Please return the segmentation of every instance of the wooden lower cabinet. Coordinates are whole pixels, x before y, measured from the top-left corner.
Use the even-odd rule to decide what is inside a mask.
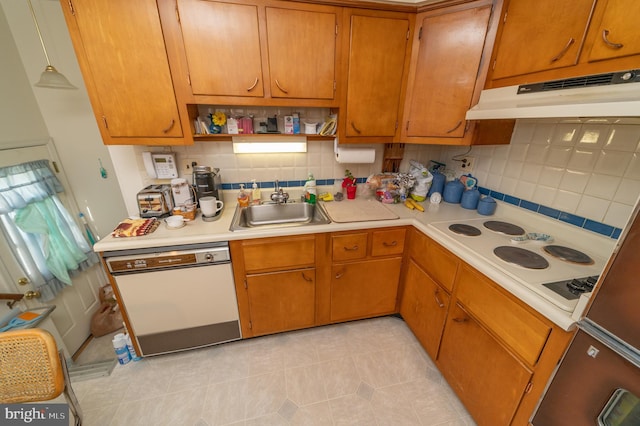
[[[396,305],[398,288],[402,259],[398,257],[394,258],[370,260],[352,263],[337,263],[332,265],[331,284],[331,311],[330,318],[332,322],[356,319],[394,313]]]
[[[450,296],[424,271],[412,260],[409,260],[405,280],[403,295],[400,307],[400,313],[405,321],[432,359],[436,360],[449,305]]]
[[[301,270],[249,275],[246,279],[250,314],[251,328],[254,335],[260,335],[314,326],[315,320],[315,269],[305,269]]]
[[[490,426],[509,425],[533,375],[532,371],[517,359],[482,326],[457,303],[447,321],[437,363],[446,380],[458,395],[462,402],[478,424]]]

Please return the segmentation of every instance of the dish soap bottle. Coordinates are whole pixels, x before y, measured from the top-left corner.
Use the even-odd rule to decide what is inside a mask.
[[[309,173],[308,178],[304,185],[305,193],[305,201],[310,204],[315,204],[317,195],[316,182],[314,177],[312,173]]]
[[[261,201],[261,191],[257,184],[255,179],[252,179],[253,184],[252,182],[251,200],[251,204],[255,205],[259,205]]]
[[[242,207],[248,207],[249,205],[249,196],[247,192],[245,191],[244,184],[240,184],[240,192],[238,193],[237,200],[239,206]]]

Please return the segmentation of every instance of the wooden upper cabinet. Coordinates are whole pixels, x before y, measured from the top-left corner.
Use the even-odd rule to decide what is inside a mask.
[[[510,0],[499,30],[492,60],[493,68],[490,72],[487,88],[491,88],[563,79],[635,69],[640,62],[640,35],[636,18],[640,15],[640,2],[633,0],[543,0],[535,2],[524,0]]]
[[[492,79],[496,79],[569,66],[576,64],[584,42],[587,27],[595,4],[595,0],[540,0],[533,2],[526,0],[511,0],[508,6],[502,34],[497,51]]]
[[[484,82],[485,73],[481,66],[481,60],[485,54],[485,39],[487,35],[492,6],[491,1],[479,1],[455,7],[421,13],[417,16],[416,33],[405,107],[405,118],[401,136],[403,140],[411,141],[411,138],[433,138],[433,143],[456,144],[470,144],[465,138],[468,129],[465,114],[477,98]],[[430,143],[424,139],[420,142]]]
[[[205,0],[178,0],[178,7],[182,34],[193,95],[208,95],[260,97],[264,96],[258,17],[258,7],[255,5],[227,3]]]
[[[398,123],[398,112],[400,105],[407,54],[409,36],[412,23],[408,15],[403,14],[393,15],[376,12],[352,11],[344,21],[349,22],[350,30],[349,44],[345,49],[348,53],[347,69],[347,88],[345,118],[340,124],[346,129],[341,133],[347,137],[367,137],[367,141],[372,137],[387,137],[389,141],[395,135]]]
[[[640,54],[640,32],[638,29],[638,17],[640,17],[640,3],[636,0],[609,0],[606,5],[603,17],[599,25],[593,24],[588,38],[593,39],[593,44],[589,53],[588,60],[593,61],[603,60],[627,56]]]
[[[174,80],[180,95],[187,104],[259,105],[272,106],[338,106],[336,94],[336,73],[338,62],[339,23],[342,15],[342,8],[323,5],[280,1],[276,0],[236,2],[232,0],[177,0],[178,14],[170,9],[170,0],[159,0],[159,4],[171,63],[178,75]]]
[[[266,16],[267,41],[269,63],[271,96],[275,98],[292,98],[333,99],[335,90],[336,44],[338,17],[338,9],[330,8],[326,11],[294,9],[275,7],[266,7]]]
[[[134,2],[123,0],[73,0],[61,2],[62,7],[96,118],[105,144],[184,144],[183,134],[158,12],[155,0],[139,0]]]

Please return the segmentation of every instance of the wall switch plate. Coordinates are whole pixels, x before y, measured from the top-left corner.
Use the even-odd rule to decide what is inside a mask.
[[[475,167],[475,157],[469,156],[464,156],[461,160],[457,160],[459,161],[458,166],[458,170],[462,171],[464,173],[471,173],[473,170],[474,165]]]
[[[191,158],[185,158],[183,159],[179,159],[178,164],[179,162],[179,170],[180,174],[191,174],[192,172],[192,162],[197,162],[195,159]]]

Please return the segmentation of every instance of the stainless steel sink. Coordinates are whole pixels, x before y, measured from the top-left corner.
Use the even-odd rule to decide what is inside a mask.
[[[254,228],[315,225],[331,223],[329,217],[321,206],[317,205],[299,202],[289,202],[282,204],[268,203],[241,208],[237,206],[230,228],[231,231],[245,230]]]

